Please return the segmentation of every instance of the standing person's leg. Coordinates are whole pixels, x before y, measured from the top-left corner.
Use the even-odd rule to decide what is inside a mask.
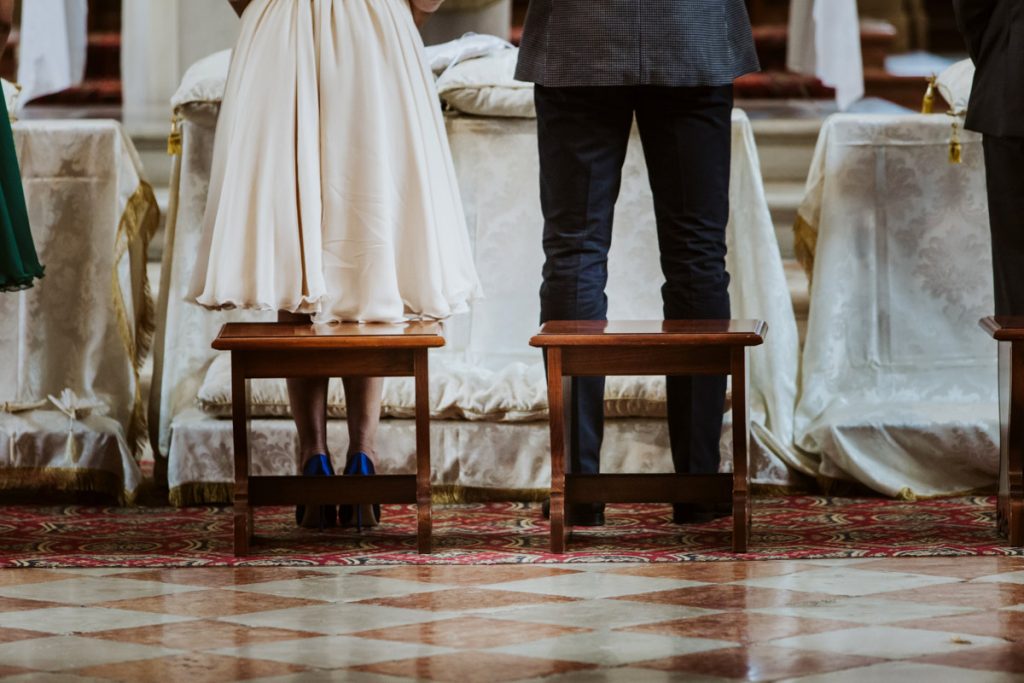
[[[728,291],[729,277],[725,265],[730,179],[732,86],[684,88],[644,88],[637,114],[654,199],[663,272],[666,280],[662,290],[665,319],[728,319],[731,314]],[[720,462],[719,446],[727,381],[725,376],[667,377],[667,407],[673,459],[677,473],[717,473]],[[676,506],[677,521],[685,521],[696,510],[688,506]]]
[[[327,448],[326,434],[328,377],[290,378],[286,380],[291,411],[297,428],[299,443],[299,465],[304,475],[330,476],[334,474]],[[297,506],[296,523],[306,527],[334,526],[336,519],[335,506]],[[307,324],[311,322],[309,315],[278,311],[278,323]]]
[[[343,379],[345,393],[349,442],[344,473],[348,475],[369,476],[375,474],[376,440],[379,425],[384,379],[377,377],[349,377]],[[375,526],[379,521],[381,512],[379,504],[364,504],[362,505],[342,505],[339,509],[339,519],[342,526]]]
[[[542,210],[545,218],[543,244],[546,258],[541,289],[541,320],[604,320],[607,313],[606,283],[608,251],[610,247],[614,207],[619,192],[621,174],[633,118],[633,88],[599,87],[549,88],[536,85],[535,96],[537,113]],[[577,378],[572,381],[570,452],[569,472],[598,473],[603,427],[604,378]],[[586,511],[570,511],[570,522],[585,521]]]
[[[326,435],[328,378],[324,377],[314,378],[290,378],[286,380],[292,416],[297,428],[299,441],[299,466],[303,466],[313,457],[328,453]],[[310,315],[279,311],[278,316],[278,323],[311,324]]]
[[[384,382],[383,378],[359,377],[343,378],[346,402],[347,422],[349,437],[348,458],[362,452],[372,459],[376,459],[376,438],[379,426],[383,388]]]
[[[1024,174],[1020,173],[1024,165],[1024,139],[1014,138],[1003,138],[985,135],[983,141],[985,160],[992,246],[995,304],[995,315],[1024,315],[1024,278],[1020,275],[1024,265]]]

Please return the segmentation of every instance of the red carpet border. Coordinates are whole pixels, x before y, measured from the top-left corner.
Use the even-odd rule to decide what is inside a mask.
[[[350,529],[297,530],[292,509],[267,508],[256,511],[257,537],[250,556],[236,559],[231,552],[231,508],[56,507],[0,506],[0,567],[165,567],[551,563],[592,562],[658,562],[923,556],[1020,555],[996,533],[994,497],[964,497],[907,502],[876,498],[791,497],[755,498],[751,551],[740,556],[731,552],[731,518],[703,525],[681,526],[670,524],[671,508],[666,505],[609,505],[607,527],[575,530],[566,556],[548,553],[548,525],[536,504],[498,503],[434,507],[434,554],[422,556],[415,553],[415,512],[411,506],[384,506],[383,525],[360,533]]]

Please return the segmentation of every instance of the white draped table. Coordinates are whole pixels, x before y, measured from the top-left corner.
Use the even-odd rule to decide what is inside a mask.
[[[99,491],[130,500],[141,478],[135,457],[145,436],[145,409],[139,386],[139,369],[147,351],[154,321],[145,268],[145,249],[160,212],[132,144],[116,121],[27,121],[14,124],[15,143],[22,171],[32,233],[47,275],[30,290],[0,295],[0,488],[30,488]],[[62,406],[47,399],[55,396]]]
[[[455,498],[541,495],[548,485],[549,464],[545,390],[540,356],[527,342],[538,327],[542,219],[539,200],[535,120],[449,116],[448,129],[476,260],[486,295],[469,314],[449,321],[448,347],[431,356],[431,402],[438,420],[433,423],[434,483]],[[205,206],[217,105],[208,101],[182,106],[184,143],[179,186],[171,201],[177,206],[172,249],[166,254],[166,341],[156,349],[161,385],[152,414],[159,414],[159,445],[168,458],[168,479],[176,503],[227,501],[232,480],[231,423],[228,419],[228,365],[209,346],[221,323],[259,317],[241,312],[209,312],[183,301]],[[734,314],[742,318],[764,318],[770,325],[767,345],[751,352],[751,393],[755,435],[754,472],[759,482],[792,484],[794,470],[811,471],[792,446],[792,421],[798,359],[797,331],[780,255],[764,195],[750,123],[743,112],[736,112],[733,131],[732,210],[728,239]],[[661,318],[660,270],[651,196],[639,140],[634,138],[625,165],[610,263],[610,317],[624,319]],[[622,419],[609,419],[602,458],[605,471],[671,471],[662,382],[645,383],[626,380],[610,383],[605,409]],[[279,474],[295,472],[295,431],[287,413],[283,384],[254,382],[254,474]],[[408,386],[396,381],[387,384],[379,451],[380,469],[385,472],[408,471],[413,464],[414,442]],[[329,443],[336,456],[345,452],[344,422],[330,420]],[[332,417],[344,414],[340,390],[332,389]],[[731,443],[723,441],[726,468],[730,466]]]
[[[960,131],[963,164],[949,162],[953,119],[944,115],[871,116],[837,115],[827,120],[820,136],[798,221],[797,242],[806,266],[813,269],[810,313],[795,428],[798,447],[817,460],[817,473],[826,478],[853,479],[883,493],[907,497],[963,492],[991,485],[996,481],[998,454],[996,348],[976,323],[993,312],[990,245],[981,136]]]

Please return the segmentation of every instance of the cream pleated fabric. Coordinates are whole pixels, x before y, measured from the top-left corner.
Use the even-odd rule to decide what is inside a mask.
[[[463,310],[480,292],[435,86],[406,0],[254,0],[244,13],[218,123],[203,236],[188,298],[211,309],[234,307],[312,313],[316,321],[396,322],[411,317],[444,318]]]

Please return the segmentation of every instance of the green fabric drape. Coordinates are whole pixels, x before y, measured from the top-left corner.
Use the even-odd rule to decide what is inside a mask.
[[[0,97],[0,291],[13,291],[31,287],[35,279],[43,277],[44,271],[38,260],[31,236],[25,199],[8,112],[2,97]]]

